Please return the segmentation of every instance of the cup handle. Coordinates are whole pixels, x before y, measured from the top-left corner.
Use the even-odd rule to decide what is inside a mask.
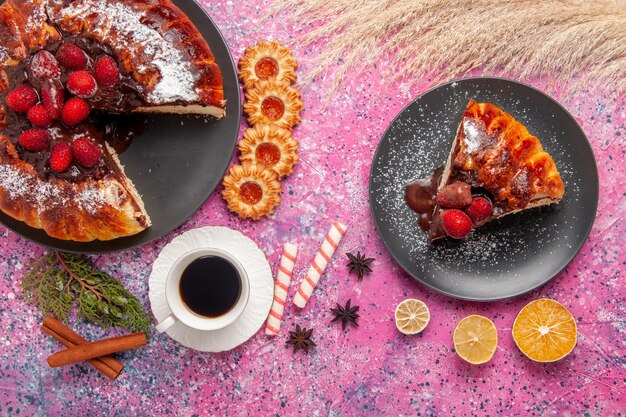
[[[175,323],[177,322],[177,320],[174,315],[170,315],[167,317],[162,321],[158,324],[156,325],[156,329],[159,333],[163,333],[164,332],[168,329]]]

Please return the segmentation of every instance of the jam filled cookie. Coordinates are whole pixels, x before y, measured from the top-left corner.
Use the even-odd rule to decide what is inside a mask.
[[[242,218],[250,218],[258,221],[261,217],[271,215],[281,200],[281,186],[274,171],[248,161],[243,161],[241,165],[234,165],[227,176],[225,176],[223,181],[224,189],[221,194],[226,201],[229,210],[236,213]]]
[[[259,123],[274,124],[282,128],[290,129],[301,121],[300,113],[303,109],[303,105],[299,91],[286,83],[273,80],[264,81],[262,80],[256,84],[254,88],[246,92],[246,101],[244,105],[244,110],[248,117],[248,122],[252,125]]]
[[[283,129],[273,125],[269,125],[260,123],[246,130],[239,144],[240,157],[240,161],[250,161],[262,164],[267,168],[275,171],[279,177],[289,176],[293,171],[294,166],[298,162],[299,158],[297,154],[298,146],[298,142],[293,139],[289,130]]]
[[[283,81],[289,84],[293,84],[297,78],[295,71],[297,67],[297,62],[291,55],[291,51],[287,48],[283,46],[277,41],[270,42],[263,40],[254,45],[247,48],[244,55],[239,62],[239,77],[246,90],[252,89],[258,80],[263,80],[274,79],[278,81]]]

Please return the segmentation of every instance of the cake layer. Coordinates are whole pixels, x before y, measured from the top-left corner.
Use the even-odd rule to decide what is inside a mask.
[[[150,114],[150,113],[173,114],[187,114],[211,116],[217,118],[221,118],[224,114],[223,110],[215,107],[210,107],[194,104],[190,105],[164,105],[158,106],[136,107],[132,112]]]

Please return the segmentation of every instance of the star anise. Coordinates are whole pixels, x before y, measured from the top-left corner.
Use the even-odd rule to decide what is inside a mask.
[[[299,349],[303,350],[307,355],[310,348],[316,346],[311,337],[313,329],[303,329],[300,325],[296,325],[296,331],[289,331],[289,338],[285,344],[293,345],[293,352],[296,353]]]
[[[347,265],[349,269],[349,273],[356,272],[358,281],[362,281],[363,277],[366,272],[373,272],[369,265],[376,259],[372,258],[366,258],[364,253],[362,256],[359,251],[356,256],[351,253],[346,253],[346,255],[350,261]]]
[[[342,330],[346,330],[345,329],[348,323],[351,323],[358,327],[358,322],[359,314],[356,312],[359,310],[359,306],[351,306],[351,299],[349,299],[344,308],[337,303],[337,308],[330,308],[331,311],[335,316],[330,323],[341,320],[342,324]]]

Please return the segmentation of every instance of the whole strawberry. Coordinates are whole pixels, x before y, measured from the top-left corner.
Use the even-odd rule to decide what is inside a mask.
[[[117,64],[113,58],[109,56],[102,56],[96,63],[94,73],[95,78],[99,85],[104,88],[108,88],[116,85],[119,80],[119,72]]]
[[[64,99],[64,90],[60,80],[53,80],[49,79],[42,84],[41,91],[42,101],[49,115],[53,120],[57,120],[61,115]]]
[[[44,80],[50,78],[60,78],[61,72],[57,60],[51,53],[45,50],[40,50],[33,58],[30,65],[31,74],[35,79]]]
[[[16,88],[7,94],[6,99],[7,106],[12,110],[16,112],[25,113],[33,106],[37,103],[38,99],[37,92],[31,87],[25,86],[21,86]]]
[[[476,226],[483,224],[491,215],[493,211],[493,208],[490,200],[484,197],[475,197],[472,201],[470,205],[465,209],[466,214],[468,215]]]
[[[32,152],[38,152],[47,149],[49,141],[49,134],[47,130],[43,129],[32,129],[25,131],[20,135],[17,142],[25,149]]]
[[[436,199],[437,204],[445,208],[449,208],[460,209],[468,206],[472,200],[471,187],[469,184],[462,182],[455,182],[442,188],[437,194]]]
[[[73,142],[72,147],[73,154],[78,163],[83,166],[89,168],[96,166],[100,158],[100,152],[99,148],[92,140],[88,138],[83,137],[77,139]]]
[[[472,221],[463,211],[456,209],[445,210],[442,216],[443,223],[443,227],[447,235],[455,239],[464,239],[472,230]]]
[[[75,126],[85,120],[89,115],[90,111],[90,107],[83,99],[74,97],[68,100],[63,107],[62,111],[61,118],[64,123],[69,126]]]
[[[34,126],[44,128],[50,126],[53,121],[48,112],[43,104],[37,104],[30,108],[27,113],[27,118]]]
[[[65,67],[71,70],[81,70],[85,68],[87,64],[87,57],[83,50],[75,45],[71,44],[63,44],[59,49],[57,53],[57,58],[60,63]]]
[[[52,149],[49,160],[50,168],[57,173],[61,173],[67,170],[73,161],[73,153],[72,149],[70,145],[66,143],[57,143]]]
[[[88,98],[93,96],[96,92],[97,88],[96,81],[92,75],[86,71],[82,70],[73,72],[69,75],[67,79],[66,86],[69,92],[79,97],[84,98]]]

